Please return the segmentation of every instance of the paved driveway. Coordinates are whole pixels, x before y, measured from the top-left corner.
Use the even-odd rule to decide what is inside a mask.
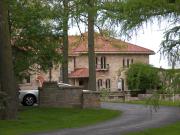
[[[158,127],[172,123],[178,120],[180,121],[180,108],[170,107],[160,107],[157,112],[153,111],[149,108],[142,105],[120,104],[122,103],[102,103],[102,107],[105,108],[124,111],[123,112],[123,114],[119,117],[112,120],[95,125],[90,126],[82,128],[66,129],[54,132],[49,133],[35,134],[38,135],[121,135],[124,133],[135,131],[139,131],[144,129],[147,128],[153,128]]]

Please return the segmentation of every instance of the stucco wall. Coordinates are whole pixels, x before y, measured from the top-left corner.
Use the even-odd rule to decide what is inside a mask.
[[[106,79],[110,79],[111,81],[111,91],[117,91],[117,88],[118,78],[123,78],[124,80],[125,81],[126,79],[125,70],[126,72],[127,68],[123,68],[123,59],[127,60],[128,59],[133,59],[133,63],[135,63],[139,62],[148,64],[149,62],[149,56],[147,55],[135,55],[128,54],[130,55],[116,54],[96,54],[97,57],[105,56],[106,58],[106,63],[109,64],[109,70],[105,71],[106,70],[101,71],[101,70],[96,72],[96,79],[102,79],[103,81],[103,85],[105,88],[105,81]],[[81,55],[77,57],[76,58],[76,67],[79,68],[88,68],[88,59],[87,55],[83,54],[85,55]],[[126,82],[125,82],[124,89],[127,90],[128,90],[128,88]],[[71,64],[70,62],[69,66],[73,66],[72,62]],[[121,74],[118,73],[121,71]],[[69,67],[72,68],[74,67]]]
[[[110,79],[111,81],[111,91],[117,91],[118,89],[117,85],[119,77],[124,79],[124,90],[128,90],[128,88],[125,79],[126,81],[126,74],[125,76],[126,70],[129,68],[123,68],[123,60],[124,58],[126,62],[127,59],[133,59],[133,63],[141,62],[144,63],[148,64],[149,62],[149,55],[131,54],[96,54],[97,57],[105,56],[106,58],[106,64],[109,64],[109,70],[100,70],[96,72],[96,79],[102,79],[103,81],[103,87],[105,87],[105,83],[106,79]],[[77,68],[88,68],[88,59],[87,54],[80,54],[82,55],[71,57],[69,57],[69,73],[74,70],[74,59],[75,57],[76,67]],[[22,89],[28,89],[31,87],[33,87],[34,88],[39,86],[38,82],[36,79],[38,75],[39,75],[43,76],[45,81],[48,81],[49,79],[49,73],[40,72],[40,73],[35,74],[31,75],[31,83],[22,85],[20,86],[24,88]],[[62,75],[62,74],[60,71],[60,69],[61,65],[57,66],[55,66],[52,70],[52,81],[61,81]],[[78,86],[79,83],[77,79],[75,80],[70,80],[69,84],[70,83],[74,85]]]

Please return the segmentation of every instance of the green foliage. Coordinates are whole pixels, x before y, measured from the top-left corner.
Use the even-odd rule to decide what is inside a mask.
[[[36,69],[37,67],[40,69],[45,71],[48,69],[52,62],[55,64],[60,62],[61,60],[61,55],[59,52],[60,45],[61,41],[60,39],[61,35],[61,21],[60,19],[58,20],[59,17],[48,1],[34,0],[26,1],[28,0],[15,1],[17,0],[12,0],[10,4],[9,12],[10,22],[11,40],[12,42],[14,59],[15,71],[16,75],[17,75],[21,72],[28,69],[34,70],[34,64],[37,64]]]
[[[160,52],[165,58],[166,56],[169,62],[169,65],[172,65],[172,68],[176,68],[174,67],[178,64],[180,64],[180,37],[179,39],[180,35],[180,26],[176,26],[172,28],[165,33],[164,38],[164,39],[161,44]]]
[[[159,84],[158,70],[149,65],[139,63],[131,65],[127,72],[127,78],[128,88],[131,90],[139,90],[144,93],[145,92],[147,91],[145,90],[157,89],[157,88]]]
[[[97,7],[98,11],[97,24],[100,25],[98,28],[106,28],[113,30],[118,27],[118,31],[121,36],[131,38],[131,37],[134,33],[137,34],[138,30],[142,28],[143,28],[144,24],[149,24],[147,23],[153,24],[156,19],[161,25],[161,21],[166,20],[172,24],[169,26],[169,30],[166,31],[164,36],[164,40],[162,41],[160,51],[162,56],[168,59],[169,64],[174,68],[178,63],[179,65],[180,57],[180,53],[179,49],[180,43],[179,28],[180,18],[179,20],[180,14],[180,0],[120,0],[118,1],[98,1]]]
[[[180,53],[179,48],[180,44],[179,41],[180,41],[179,37],[180,9],[180,0],[124,0],[120,1],[108,1],[101,4],[101,12],[102,10],[101,16],[98,21],[102,26],[104,25],[107,27],[106,25],[110,26],[110,28],[119,26],[121,27],[120,31],[119,31],[121,35],[129,37],[131,37],[134,32],[137,34],[138,30],[142,28],[143,28],[144,24],[150,23],[153,24],[154,20],[157,20],[161,25],[161,21],[166,20],[171,23],[170,29],[165,32],[164,40],[162,42],[160,51],[162,55],[163,56],[168,59],[169,63],[172,67],[176,67],[174,66],[179,63],[180,59]]]
[[[178,0],[175,1],[175,3],[171,3],[167,0],[123,0],[125,1],[110,2],[106,2],[103,6],[106,10],[103,15],[105,19],[109,18],[108,22],[109,21],[115,24],[115,25],[120,24],[121,24],[122,28],[125,32],[129,30],[132,31],[132,30],[136,30],[141,27],[143,23],[148,23],[146,22],[151,21],[153,24],[154,18],[155,18],[159,20],[167,18],[172,19],[173,23],[177,22],[180,14],[180,1]]]
[[[72,128],[85,126],[93,124],[111,119],[120,115],[120,112],[118,111],[103,109],[92,109],[64,108],[38,108],[40,107],[33,108],[29,107],[22,110],[19,114],[18,120],[12,121],[0,121],[0,134],[3,135],[17,135],[28,134],[32,134],[36,132],[42,132],[51,131],[68,128]]]
[[[100,95],[102,100],[105,101],[106,101],[106,98],[107,100],[110,93],[108,89],[104,88],[103,87],[100,91]]]
[[[160,76],[161,84],[162,88],[161,86],[161,91],[159,92],[163,93],[168,94],[174,95],[172,94],[180,93],[180,70],[176,69],[171,69],[167,70],[161,70],[160,73],[159,77]]]

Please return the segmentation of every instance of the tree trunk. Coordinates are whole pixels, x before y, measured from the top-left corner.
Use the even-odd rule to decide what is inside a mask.
[[[62,65],[63,77],[63,81],[64,83],[68,83],[68,16],[69,18],[68,11],[68,0],[63,0],[64,10],[63,26],[63,61]]]
[[[95,12],[93,8],[94,6],[94,0],[89,0],[88,3],[89,8],[88,13],[88,53],[89,69],[89,74],[88,89],[90,90],[94,90],[95,92],[96,88],[96,76],[95,61],[94,43],[94,22]]]
[[[12,57],[12,53],[10,41],[10,36],[8,22],[8,7],[7,0],[1,0],[0,3],[0,77],[1,91],[6,94],[8,94],[4,102],[3,100],[4,109],[0,109],[1,113],[0,119],[16,119],[17,113],[17,108],[18,102],[16,84],[15,86],[15,81],[13,69]]]
[[[52,80],[52,68],[49,68],[49,82],[53,81]]]

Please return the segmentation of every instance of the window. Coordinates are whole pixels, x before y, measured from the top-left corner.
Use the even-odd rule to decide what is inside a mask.
[[[128,59],[127,59],[127,66],[128,68],[130,64],[130,60]]]
[[[102,79],[99,79],[97,82],[97,88],[100,89],[101,89],[102,85]]]
[[[95,59],[96,63],[96,69],[102,70],[106,70],[109,69],[109,64],[106,63],[106,57],[104,56],[100,56],[102,57],[96,57],[96,61]]]
[[[79,80],[79,86],[83,86],[84,85],[84,81],[82,80],[83,79]]]
[[[125,59],[123,57],[123,67],[125,67]]]
[[[96,57],[96,68],[98,68],[98,57]]]
[[[106,57],[102,56],[104,57],[101,57],[101,69],[105,69],[106,67]]]
[[[110,79],[106,79],[105,86],[106,84],[106,89],[110,89],[111,85],[110,81],[111,83]]]
[[[74,69],[76,68],[76,57],[73,57]]]
[[[131,64],[135,63],[134,62],[132,58],[131,60]]]
[[[117,83],[117,87],[119,91],[123,91],[124,89],[124,79],[122,78],[120,78]]]

